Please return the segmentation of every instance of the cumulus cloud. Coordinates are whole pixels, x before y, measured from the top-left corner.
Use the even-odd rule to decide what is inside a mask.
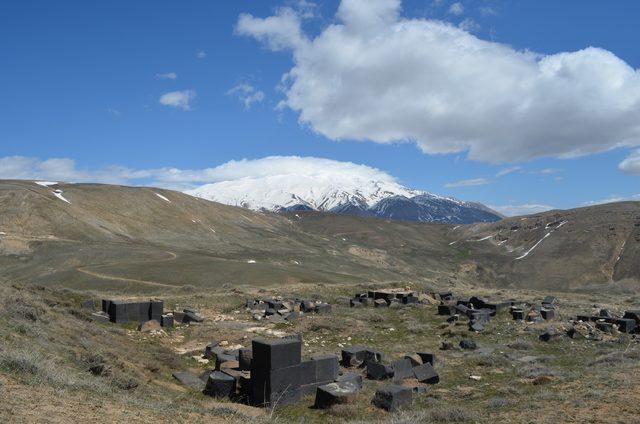
[[[631,154],[626,158],[619,164],[619,169],[626,173],[631,174],[640,174],[640,149]]]
[[[595,47],[549,55],[517,50],[507,45],[481,39],[458,27],[441,21],[402,17],[400,0],[341,0],[333,23],[327,25],[316,35],[305,34],[302,15],[293,8],[279,8],[273,16],[263,18],[240,14],[235,30],[237,34],[253,37],[272,50],[286,50],[292,53],[293,66],[282,78],[284,98],[280,105],[298,113],[300,122],[330,139],[366,140],[381,143],[412,140],[427,154],[466,152],[469,159],[493,162],[518,161],[547,156],[570,157],[604,151],[618,147],[640,145],[640,73],[609,51]]]
[[[492,209],[506,216],[517,216],[534,214],[544,212],[555,209],[557,209],[552,206],[543,204],[520,204],[516,205],[488,206]]]
[[[171,72],[167,73],[160,73],[156,74],[156,78],[161,79],[177,80],[177,74],[174,72]]]
[[[207,55],[205,51],[203,50],[197,50],[195,54],[196,58],[201,59],[207,58],[206,57]]]
[[[449,188],[462,187],[477,186],[489,184],[491,183],[491,181],[485,178],[476,178],[472,179],[467,179],[449,183],[445,184],[445,187]]]
[[[128,185],[147,185],[179,190],[188,190],[204,184],[248,178],[259,178],[286,175],[294,179],[296,175],[311,178],[354,180],[360,179],[396,182],[395,178],[384,171],[364,165],[321,158],[290,156],[273,156],[255,159],[232,160],[216,167],[197,169],[158,168],[146,169],[135,169],[119,166],[109,166],[97,169],[86,169],[78,167],[74,160],[67,158],[38,159],[34,157],[13,156],[0,158],[0,179],[42,180],[72,182],[91,182]]]
[[[454,2],[449,8],[449,13],[453,14],[454,15],[462,15],[464,12],[464,6],[459,2]]]
[[[253,104],[261,102],[265,99],[265,95],[263,91],[257,89],[251,85],[246,83],[242,83],[237,85],[228,91],[227,94],[237,97],[240,102],[244,105],[245,110],[249,110]]]
[[[193,90],[184,90],[180,91],[174,91],[166,93],[161,96],[159,100],[160,104],[181,109],[187,111],[191,109],[190,105],[193,100],[196,96],[196,92]]]

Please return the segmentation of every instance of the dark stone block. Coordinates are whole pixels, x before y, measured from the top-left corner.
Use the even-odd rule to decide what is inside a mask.
[[[161,300],[152,300],[150,303],[150,313],[149,318],[153,320],[155,319],[156,320],[160,322],[164,311],[164,302]]]
[[[300,364],[301,360],[301,340],[297,339],[277,339],[273,340],[261,339],[256,339],[252,341],[252,351],[253,355],[252,362],[252,370],[274,370]]]
[[[417,354],[421,357],[423,365],[428,363],[432,365],[433,366],[435,362],[435,354],[431,353],[423,352],[418,352]]]
[[[438,315],[444,315],[448,316],[452,315],[456,313],[456,309],[455,306],[446,304],[442,304],[438,305]]]
[[[471,310],[470,308],[466,306],[461,304],[457,304],[455,307],[456,312],[462,315],[467,315],[469,314]]]
[[[283,302],[279,301],[268,301],[267,303],[269,308],[277,311],[278,310],[283,309],[284,305],[283,306]]]
[[[480,332],[484,331],[484,325],[480,322],[476,320],[472,320],[468,322],[469,331]]]
[[[344,374],[339,376],[334,380],[337,382],[350,382],[356,385],[359,390],[363,387],[363,380],[362,375],[354,373],[346,373]]]
[[[540,312],[543,319],[548,320],[554,319],[555,317],[555,310],[553,309],[542,308]]]
[[[174,325],[174,318],[173,314],[165,314],[161,315],[161,326],[167,328],[172,328]]]
[[[459,344],[459,345],[462,349],[469,350],[475,350],[477,347],[476,342],[470,339],[463,339]]]
[[[373,399],[372,403],[376,406],[387,411],[394,412],[400,409],[410,406],[412,399],[412,392],[411,388],[397,385],[389,385],[377,390]]]
[[[490,314],[488,311],[484,310],[479,310],[477,311],[473,311],[471,314],[470,319],[482,323],[488,323],[490,320]]]
[[[359,299],[350,299],[350,307],[363,307],[363,305]]]
[[[316,305],[315,310],[316,313],[319,314],[330,314],[332,311],[332,307],[330,304],[322,303],[324,304],[320,304]]]
[[[460,316],[458,314],[454,314],[454,315],[449,316],[446,320],[447,323],[452,324],[458,321],[459,321]]]
[[[612,331],[612,324],[607,322],[600,321],[596,323],[596,329],[606,333],[611,333]]]
[[[252,349],[245,348],[241,348],[238,355],[239,365],[240,370],[247,371],[251,370],[252,354]]]
[[[313,356],[312,360],[315,364],[316,373],[315,378],[316,382],[329,381],[333,381],[337,378],[339,370],[339,364],[338,357],[334,355],[321,355],[317,356]]]
[[[173,311],[174,321],[174,323],[184,323],[185,321],[185,316],[184,312],[178,311]]]
[[[640,310],[629,310],[627,311],[626,311],[623,317],[623,319],[632,319],[636,321],[636,323],[640,325]]]
[[[557,298],[553,296],[547,296],[543,299],[542,303],[544,304],[555,305],[557,302]]]
[[[315,306],[314,302],[313,302],[306,300],[301,303],[301,310],[304,312],[313,312],[315,308]]]
[[[311,360],[305,360],[300,363],[300,384],[301,386],[313,384],[317,383],[318,381],[316,377],[316,363]]]
[[[224,364],[230,362],[237,362],[237,358],[233,355],[225,354],[226,353],[222,353],[220,354],[216,354],[216,369],[219,370],[224,367]]]
[[[405,358],[398,360],[391,363],[391,367],[393,370],[393,375],[394,381],[400,381],[409,378],[413,377],[412,364],[411,360]]]
[[[288,314],[283,318],[287,321],[293,321],[299,318],[300,314],[297,312],[292,312]]]
[[[513,309],[511,312],[513,320],[524,320],[524,311],[521,309]]]
[[[204,393],[208,395],[219,398],[231,397],[235,393],[236,383],[236,379],[228,374],[219,371],[215,371],[209,374]]]
[[[394,374],[394,370],[389,366],[384,364],[373,362],[369,362],[366,366],[367,377],[374,380],[384,380],[390,378],[392,378]]]
[[[325,382],[314,383],[303,385],[300,386],[300,388],[301,396],[306,397],[306,396],[315,395],[318,387],[331,383],[333,382],[331,381],[323,381]]]
[[[109,306],[111,302],[111,300],[106,299],[102,299],[101,302],[102,311],[106,313],[110,312],[109,311]]]
[[[413,374],[418,381],[422,383],[431,384],[437,384],[439,381],[439,376],[431,364],[427,363],[413,368]]]
[[[355,402],[356,397],[359,389],[353,382],[345,381],[347,382],[336,382],[317,387],[316,396],[314,407],[320,409],[325,409],[338,404],[349,404]]]
[[[184,318],[183,322],[188,323],[194,322],[199,323],[204,321],[204,319],[198,312],[191,310],[184,309]]]
[[[214,359],[217,355],[222,354],[223,354],[225,350],[223,347],[219,346],[219,342],[215,341],[214,341],[205,346],[204,356],[208,359]]]
[[[614,318],[613,314],[608,310],[606,309],[601,309],[599,312],[598,316],[601,318]]]
[[[190,388],[195,390],[200,391],[204,390],[205,386],[205,382],[201,380],[198,376],[192,373],[188,372],[176,372],[171,375],[183,385]]]
[[[273,370],[269,370],[264,367],[256,368],[252,366],[251,376],[252,394],[252,403],[257,406],[264,405],[274,405],[272,404],[285,405],[299,401],[301,396],[300,383],[300,363],[292,366]],[[254,344],[254,362],[257,357],[255,356],[256,350]]]
[[[364,361],[366,353],[366,348],[362,346],[349,346],[342,349],[341,354],[341,362],[343,366],[348,367],[354,366],[358,366]]]
[[[444,292],[439,294],[440,299],[444,301],[449,301],[453,300],[453,294],[450,292]]]
[[[634,319],[622,318],[623,319],[616,319],[615,323],[618,327],[620,332],[626,333],[630,333],[634,331],[637,325],[636,321]]]

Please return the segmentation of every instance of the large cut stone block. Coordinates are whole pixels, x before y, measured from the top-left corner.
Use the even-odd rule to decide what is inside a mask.
[[[349,404],[355,402],[359,388],[354,383],[346,381],[347,382],[336,382],[318,387],[316,392],[315,407],[319,409],[325,409],[337,404]]]
[[[300,400],[301,395],[300,382],[300,364],[274,370],[268,370],[264,368],[256,368],[252,366],[251,376],[252,396],[252,403],[257,406],[268,405],[284,405],[294,403]]]
[[[300,364],[301,360],[301,340],[297,339],[277,339],[273,340],[263,339],[256,339],[252,341],[252,370],[274,370]]]
[[[215,371],[209,374],[204,393],[210,396],[221,398],[230,397],[235,394],[236,380],[235,378],[225,373],[219,371]]]
[[[394,412],[398,410],[410,406],[412,399],[412,388],[396,385],[389,385],[377,390],[373,399],[372,403],[376,406],[391,412]]]
[[[413,373],[416,379],[422,383],[431,384],[437,384],[439,381],[439,376],[431,364],[427,363],[413,368]]]

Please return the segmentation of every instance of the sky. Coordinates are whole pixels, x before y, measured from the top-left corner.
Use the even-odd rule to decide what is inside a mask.
[[[640,200],[640,28],[640,2],[489,0],[364,0],[192,1],[157,0],[61,1],[5,0],[0,3],[0,178],[38,179],[159,186],[184,190],[215,181],[282,173],[282,162],[299,164],[292,174],[326,166],[379,175],[415,189],[484,203],[506,214],[522,214],[554,208],[570,208],[617,200]]]

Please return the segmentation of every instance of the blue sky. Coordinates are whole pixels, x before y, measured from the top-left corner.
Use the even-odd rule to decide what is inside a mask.
[[[362,62],[371,64],[371,78],[361,78],[348,86],[354,97],[384,92],[384,97],[363,105],[349,99],[332,112],[329,108],[340,99],[326,99],[312,87],[328,85],[345,70],[344,64],[331,64],[333,57],[343,57],[345,43],[328,44],[321,50],[306,42],[299,46],[296,32],[281,33],[283,23],[300,23],[305,41],[324,34],[328,26],[343,23],[347,12],[337,16],[340,1],[162,1],[56,1],[4,0],[0,5],[0,52],[3,62],[0,90],[0,178],[62,178],[135,184],[163,181],[156,170],[212,170],[229,161],[279,155],[328,158],[362,164],[382,170],[408,186],[502,207],[506,212],[536,211],[533,205],[569,208],[609,199],[639,199],[640,163],[635,152],[640,141],[640,96],[639,3],[634,1],[429,1],[405,0],[395,21],[371,34],[369,22],[355,34],[342,34],[347,42],[364,39],[363,49],[375,50],[378,43],[420,54],[446,48],[449,39],[436,46],[411,42],[415,38],[384,39],[387,29],[398,22],[443,21],[458,32],[446,35],[475,45],[487,42],[495,55],[456,62],[456,56],[442,52],[443,58],[426,55],[411,68],[400,68],[384,61],[384,50],[362,54]],[[511,62],[498,70],[492,63],[517,53],[514,66],[561,52],[576,52],[591,46],[604,49],[585,58],[571,59],[567,85],[554,85],[562,74],[532,94],[523,87],[523,100],[532,110],[514,124],[509,108],[518,107],[518,95],[503,81],[529,77],[529,69],[510,73]],[[458,110],[422,120],[418,103]],[[280,82],[295,64],[300,69],[296,99],[290,81]],[[624,106],[606,83],[623,79]],[[416,37],[451,32],[445,28],[416,28]],[[434,91],[454,104],[429,103],[424,94]],[[600,60],[611,60],[610,75],[595,75]],[[476,83],[487,75],[498,80],[496,89]],[[357,0],[350,0],[357,16],[351,28],[364,19]],[[395,0],[377,0],[384,15]],[[436,59],[456,68],[428,68]],[[525,60],[523,51],[535,52],[539,57]],[[247,14],[244,28],[237,27],[241,14]],[[262,18],[282,19],[273,26]],[[559,114],[574,118],[566,124]],[[532,74],[534,89],[539,78]],[[217,180],[216,172],[204,173]],[[497,43],[510,46],[505,52]],[[594,108],[581,108],[591,101]],[[563,93],[548,87],[563,87]]]

